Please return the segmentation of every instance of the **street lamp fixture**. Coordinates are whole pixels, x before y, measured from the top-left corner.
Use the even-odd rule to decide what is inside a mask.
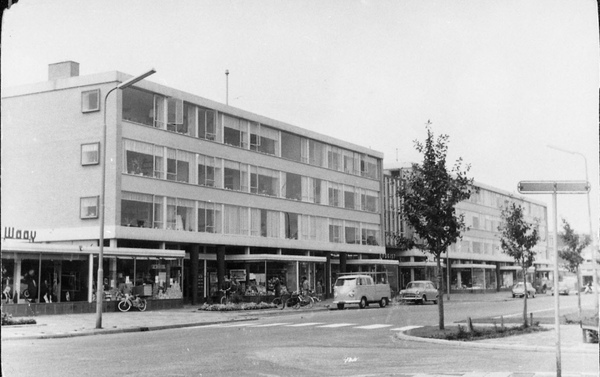
[[[125,89],[155,73],[156,72],[153,68],[148,71],[140,75],[134,77],[124,82],[109,90],[105,96],[104,101],[103,113],[104,118],[103,125],[102,158],[102,169],[100,204],[99,223],[100,221],[99,240],[99,252],[96,289],[96,329],[102,328],[102,313],[103,291],[103,264],[104,242],[105,212],[105,197],[106,175],[106,151],[107,129],[106,115],[107,113],[107,100],[110,93],[118,89]]]
[[[596,238],[593,232],[592,219],[591,212],[590,193],[588,190],[587,195],[588,215],[589,227],[589,231],[591,239],[592,253],[592,264],[594,272],[594,286],[595,306],[598,311],[598,309],[600,304],[599,299],[599,295],[598,288],[599,281],[596,252]],[[567,150],[553,145],[547,145],[548,147],[568,154],[577,155],[581,156],[584,160],[585,171],[586,177],[586,181],[589,182],[588,175],[587,159],[585,155],[579,152]],[[554,236],[558,238],[558,234]],[[555,252],[559,252],[556,249]]]

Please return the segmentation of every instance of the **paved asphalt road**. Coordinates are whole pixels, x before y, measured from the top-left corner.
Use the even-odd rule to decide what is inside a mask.
[[[5,344],[2,350],[2,363],[5,376],[175,376],[319,376],[412,375],[416,373],[427,373],[435,375],[463,375],[476,376],[494,372],[519,372],[518,376],[531,376],[535,373],[555,371],[555,354],[517,350],[497,350],[457,347],[400,340],[395,335],[398,330],[407,326],[438,323],[437,305],[402,305],[385,308],[371,307],[364,310],[355,309],[308,312],[283,311],[281,315],[262,317],[254,321],[158,331],[58,339],[13,341]],[[522,311],[522,301],[509,299],[505,301],[481,302],[449,302],[446,306],[446,323],[492,315],[519,316]],[[565,349],[562,359],[563,376],[587,374],[592,376],[597,370],[598,358],[570,353]],[[542,315],[552,308],[552,296],[539,296],[529,302],[529,311]],[[561,308],[576,307],[576,296],[561,299]]]

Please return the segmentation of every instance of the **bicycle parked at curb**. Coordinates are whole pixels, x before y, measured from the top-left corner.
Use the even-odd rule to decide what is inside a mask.
[[[133,307],[137,308],[140,311],[145,311],[147,306],[147,301],[139,295],[134,295],[126,294],[123,296],[121,296],[120,301],[117,306],[120,311],[125,312],[129,311]]]
[[[283,310],[285,307],[286,302],[290,297],[291,296],[287,293],[285,294],[280,295],[282,296],[276,297],[272,300],[272,304],[276,305],[278,309]]]
[[[302,307],[311,308],[313,307],[315,301],[314,298],[308,295],[304,295],[299,292],[293,292],[290,298],[286,299],[285,306],[288,307],[293,307],[294,309],[298,309]]]
[[[224,305],[232,302],[231,300],[231,296],[230,291],[231,293],[231,287],[230,287],[226,289],[220,289],[219,291],[223,293],[223,295],[220,300],[220,304]]]

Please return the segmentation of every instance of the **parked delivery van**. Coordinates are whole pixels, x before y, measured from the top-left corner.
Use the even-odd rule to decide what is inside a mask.
[[[391,290],[386,278],[384,282],[378,283],[374,280],[375,276],[359,273],[354,274],[340,276],[336,281],[334,289],[334,299],[333,304],[336,304],[338,309],[344,309],[346,304],[358,304],[361,309],[366,307],[370,303],[379,303],[380,307],[386,307],[391,297]]]

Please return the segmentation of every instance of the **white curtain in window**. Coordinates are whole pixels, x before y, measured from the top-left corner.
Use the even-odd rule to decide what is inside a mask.
[[[124,142],[125,150],[151,155],[153,155],[154,151],[154,145],[152,144],[137,141],[128,139],[124,139]]]
[[[167,229],[175,230],[177,227],[177,202],[175,198],[167,197]]]
[[[182,224],[181,225],[181,229],[178,228],[178,230],[183,230],[190,231],[195,230],[195,216],[194,214],[195,202],[191,200],[181,199],[177,199],[178,214],[182,218],[177,220],[177,221],[181,220]]]
[[[280,224],[281,212],[275,211],[267,211],[267,237],[277,238],[281,238],[280,231]]]
[[[253,208],[251,209],[250,210],[251,218],[251,222],[250,226],[251,236],[257,236],[257,237],[261,236],[261,210],[259,209]]]
[[[302,201],[310,202],[314,202],[314,179],[309,177],[302,176],[301,178],[302,194]]]
[[[240,119],[238,118],[233,117],[226,114],[222,114],[224,127],[226,127],[231,128],[236,130],[240,130]]]
[[[165,103],[165,97],[155,95],[154,98],[155,115],[154,120],[154,127],[162,129],[166,129]]]

